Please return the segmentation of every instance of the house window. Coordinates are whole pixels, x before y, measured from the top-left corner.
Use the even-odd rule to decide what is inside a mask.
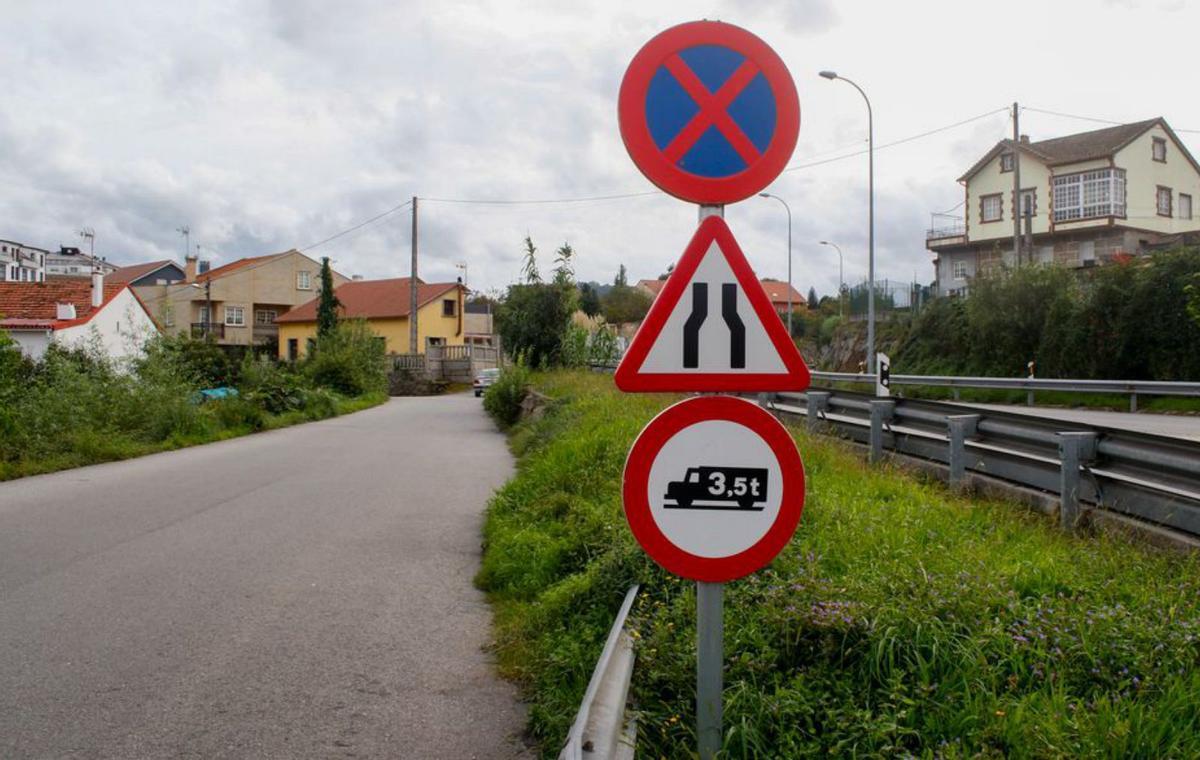
[[[1081,262],[1085,263],[1090,262],[1094,263],[1096,258],[1095,255],[1095,245],[1094,241],[1081,241],[1079,245],[1079,253]]]
[[[1002,194],[985,195],[980,198],[981,210],[981,222],[992,222],[1002,220]]]
[[[296,288],[299,290],[311,290],[311,283],[310,272],[305,270],[296,272]]]
[[[1152,140],[1152,157],[1154,161],[1166,163],[1167,144],[1165,138],[1154,137]]]
[[[257,325],[271,325],[275,323],[277,316],[277,310],[256,310],[255,315],[255,321]]]
[[[1037,191],[1034,187],[1033,189],[1025,189],[1021,191],[1021,205],[1020,212],[1022,217],[1029,216],[1037,216]]]
[[[225,306],[224,311],[225,317],[224,324],[228,326],[245,326],[244,313],[244,307],[240,306]]]
[[[443,307],[443,317],[452,317],[456,315],[457,300],[453,299],[443,299],[442,303]]]
[[[1179,218],[1189,220],[1193,218],[1192,205],[1192,196],[1190,195],[1181,193],[1178,198]]]
[[[1168,187],[1158,186],[1156,196],[1156,203],[1157,213],[1159,216],[1172,217],[1172,189]]]
[[[1053,178],[1053,216],[1055,223],[1105,216],[1125,216],[1126,187],[1124,170],[1114,168],[1059,176]]]
[[[209,322],[209,317],[208,310],[207,306],[202,306],[198,308],[198,323],[204,324]]]
[[[964,280],[968,277],[967,264],[965,260],[955,260],[953,263],[953,279],[958,280]]]
[[[1013,171],[1015,162],[1015,157],[1013,153],[1003,153],[1000,157],[1000,172],[1005,173]]]
[[[296,361],[298,357],[298,338],[290,338],[287,342],[287,357],[289,361]]]

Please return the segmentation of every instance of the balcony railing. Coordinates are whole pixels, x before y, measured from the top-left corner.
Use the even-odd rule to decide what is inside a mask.
[[[191,332],[193,337],[203,337],[206,332],[216,338],[220,339],[224,339],[225,335],[225,325],[221,323],[212,323],[206,324],[202,322],[191,323]]]
[[[927,230],[926,241],[945,240],[959,238],[965,238],[966,234],[965,218],[943,213],[931,213],[931,225]]]

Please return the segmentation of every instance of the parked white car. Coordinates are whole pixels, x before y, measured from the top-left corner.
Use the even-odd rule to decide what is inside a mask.
[[[481,370],[476,376],[473,383],[474,395],[477,397],[481,397],[487,388],[498,379],[501,369],[495,368]]]

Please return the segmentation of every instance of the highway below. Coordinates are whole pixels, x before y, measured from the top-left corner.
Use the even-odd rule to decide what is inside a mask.
[[[0,758],[513,758],[527,755],[519,736],[525,716],[512,686],[498,679],[485,647],[489,639],[490,611],[471,581],[479,562],[481,515],[489,496],[512,472],[505,443],[470,395],[402,399],[350,416],[144,458],[0,484]]]
[[[1084,409],[1072,409],[1048,407],[975,403],[965,403],[961,405],[987,410],[1032,416],[1044,419],[1056,419],[1155,435],[1171,437],[1200,442],[1200,415],[1171,415],[1148,413],[1134,413]]]

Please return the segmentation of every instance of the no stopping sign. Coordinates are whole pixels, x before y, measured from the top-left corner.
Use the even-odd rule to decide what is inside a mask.
[[[768,564],[790,540],[801,517],[805,492],[803,465],[794,441],[778,419],[749,401],[720,395],[686,399],[665,409],[645,427],[631,449],[624,472],[623,493],[626,518],[636,539],[655,562],[671,573],[698,581],[721,582],[740,578]]]

